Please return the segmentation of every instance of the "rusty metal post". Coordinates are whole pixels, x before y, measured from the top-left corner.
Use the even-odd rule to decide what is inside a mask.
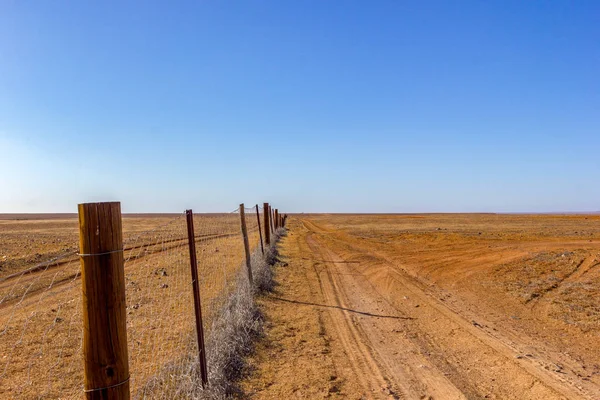
[[[204,389],[208,383],[208,377],[203,327],[200,292],[199,285],[199,280],[195,240],[193,214],[193,210],[186,210],[186,217],[188,238],[190,262],[194,303],[196,326],[201,377],[202,385]]]
[[[264,255],[264,250],[262,234],[260,218],[259,209],[258,204],[256,204],[256,214],[257,218],[259,235],[260,239],[261,250],[263,255]]]

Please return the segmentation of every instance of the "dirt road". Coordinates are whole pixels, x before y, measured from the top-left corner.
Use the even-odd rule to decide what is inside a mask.
[[[393,245],[374,242],[372,235],[362,235],[327,221],[309,218],[291,219],[290,234],[282,248],[288,267],[280,271],[281,287],[266,302],[269,323],[267,344],[263,344],[253,362],[257,371],[245,386],[254,398],[284,398],[293,394],[302,398],[320,398],[332,396],[351,398],[445,399],[600,399],[600,387],[593,370],[597,357],[587,353],[597,347],[594,339],[577,328],[548,317],[549,311],[539,297],[558,295],[559,284],[553,282],[548,291],[525,301],[515,301],[506,290],[494,291],[479,274],[488,275],[491,267],[497,269],[528,254],[571,246],[576,248],[582,244],[546,238],[520,241],[517,247],[512,239],[503,241],[490,252],[488,243],[478,235],[472,245],[460,247],[460,241],[443,254],[437,245],[437,257],[448,265],[454,261],[464,266],[455,270],[436,268],[435,252],[406,250],[404,254],[399,247],[415,241]],[[595,265],[595,257],[587,256],[560,283],[580,278]],[[560,339],[566,336],[569,348],[561,347]],[[569,343],[568,332],[577,334],[577,339]],[[474,281],[464,284],[464,273]],[[486,268],[469,268],[470,262]]]

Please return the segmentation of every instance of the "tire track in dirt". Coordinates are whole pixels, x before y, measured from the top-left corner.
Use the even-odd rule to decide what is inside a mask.
[[[377,317],[376,322],[370,323],[373,318],[356,317],[348,312],[330,311],[333,324],[331,335],[339,339],[348,358],[343,363],[350,362],[353,370],[353,376],[346,379],[357,381],[364,394],[370,398],[424,399],[430,398],[465,399],[464,395],[439,371],[431,365],[406,336],[397,334],[405,330],[406,317],[388,305],[382,308],[381,303],[385,303],[382,298],[370,298],[368,302],[359,305],[370,310],[378,306],[378,312],[395,314],[399,316],[394,320],[387,320]],[[315,256],[326,263],[323,269],[315,269],[315,273],[327,303],[346,308],[356,308],[355,304],[349,304],[348,289],[342,279],[355,279],[363,274],[348,274],[337,268],[345,262],[308,233],[305,240]],[[362,287],[359,292],[369,289]]]
[[[370,257],[379,259],[388,265],[388,270],[398,277],[394,285],[406,285],[427,297],[431,303],[441,311],[492,347],[503,354],[509,359],[513,359],[533,376],[569,398],[600,399],[600,387],[587,380],[582,380],[581,367],[579,363],[561,349],[550,348],[542,341],[531,334],[509,330],[504,327],[498,330],[483,315],[473,315],[473,313],[447,301],[439,301],[440,293],[433,287],[426,285],[386,255],[368,248],[360,244],[352,243],[349,237],[334,231],[328,231],[328,239],[335,241],[339,244],[351,249],[355,252],[368,253]],[[577,269],[571,279],[585,274],[598,264],[594,264],[592,259],[587,258]],[[536,309],[534,313],[539,314],[544,312]],[[386,286],[383,282],[380,286]],[[548,304],[547,301],[541,304]]]
[[[540,295],[536,297],[532,297],[527,300],[526,303],[531,302],[537,304],[551,296],[553,292],[561,287],[566,284],[579,281],[578,280],[595,266],[600,265],[595,261],[597,261],[595,256],[591,255],[581,261],[573,271],[560,280],[556,282],[551,286],[541,291]]]
[[[397,314],[416,316],[418,320],[414,323],[396,322],[404,337],[410,342],[408,348],[417,348],[417,356],[427,356],[426,364],[414,365],[419,357],[381,357],[389,351],[390,341],[382,330],[391,328],[378,322],[376,328],[372,328],[366,321],[355,318],[352,323],[361,327],[353,329],[354,340],[364,340],[367,344],[361,348],[361,358],[371,358],[378,366],[377,375],[399,385],[401,392],[408,398],[423,396],[423,389],[442,393],[434,398],[455,398],[450,395],[451,388],[460,389],[467,398],[533,398],[537,399],[586,398],[579,391],[538,368],[528,360],[519,360],[515,358],[516,353],[501,340],[483,331],[481,325],[469,322],[438,300],[433,298],[410,276],[384,258],[360,248],[356,248],[342,238],[305,219],[303,225],[310,231],[306,239],[314,253],[332,262],[327,267],[327,277],[332,283],[322,287],[323,292],[332,291],[337,294],[329,299],[340,302],[343,297],[345,307],[353,307],[353,302],[360,303],[360,298],[367,298],[372,303],[392,307]],[[359,257],[365,253],[380,259],[379,265],[363,265],[346,262],[339,256],[340,252],[349,253],[351,257]],[[400,359],[406,363],[404,374],[389,367]],[[427,364],[432,372],[430,377],[413,373]],[[358,373],[369,374],[361,365],[365,361],[358,361],[355,368]],[[403,293],[410,296],[410,301],[403,301],[399,293]],[[419,312],[415,314],[413,298],[418,301]],[[335,329],[348,329],[342,324],[338,324]],[[351,292],[348,300],[349,287],[355,288],[355,294]],[[381,341],[386,346],[378,346],[374,339]],[[449,380],[451,385],[444,384],[444,379]],[[440,380],[436,375],[448,377]],[[362,275],[363,279],[356,278]]]
[[[71,267],[76,271],[71,274],[63,278],[52,282],[50,287],[54,290],[70,283],[80,275],[78,257],[76,253],[73,257],[67,257],[67,258],[44,263],[10,275],[0,279],[0,291],[3,289],[12,289],[11,286],[15,280],[22,285],[39,280],[41,276],[47,274],[50,278],[52,272],[60,267]],[[160,243],[144,244],[126,247],[122,250],[130,253],[129,257],[124,257],[125,268],[134,268],[139,260],[147,259],[178,247],[187,246],[187,238],[183,238],[171,239]],[[16,303],[21,302],[41,292],[48,290],[49,286],[44,286],[27,291],[25,297],[5,298],[0,298],[0,310],[6,309]],[[232,237],[240,234],[237,233],[227,233],[214,235],[208,234],[196,235],[196,244],[222,238]],[[133,252],[145,247],[152,249],[133,256]],[[60,291],[52,291],[53,295],[60,293]],[[168,246],[163,245],[168,242]]]
[[[588,270],[594,260],[592,257],[588,257],[588,258],[581,260],[575,268],[575,269],[549,286],[542,288],[535,292],[532,296],[525,300],[525,304],[531,303],[535,304],[538,303],[557,289],[564,283],[568,282],[574,278],[581,276],[584,272]]]
[[[361,331],[347,311],[332,313],[332,321],[334,325],[334,330],[343,346],[353,369],[360,386],[365,392],[372,392],[382,388],[389,390],[391,395],[396,392],[391,389],[382,372],[380,367],[373,357],[370,350],[365,344],[365,335]],[[341,295],[339,286],[333,277],[329,268],[320,271],[315,268],[316,277],[327,304],[337,306],[346,309],[350,309]],[[307,238],[307,243],[310,249],[322,257],[327,257],[309,235]],[[393,396],[396,398],[402,398],[404,397]],[[364,371],[370,371],[366,375]]]

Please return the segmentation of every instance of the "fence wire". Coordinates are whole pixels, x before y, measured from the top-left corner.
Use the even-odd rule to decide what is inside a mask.
[[[0,398],[81,398],[83,389],[82,330],[82,311],[80,261],[76,252],[71,250],[64,254],[0,277]],[[134,398],[161,398],[162,387],[170,383],[164,376],[198,380],[190,366],[190,357],[198,354],[186,220],[183,214],[174,218],[163,218],[158,225],[148,230],[142,218],[129,220],[124,218],[124,259],[127,311],[127,328],[131,393]],[[204,330],[205,336],[209,336],[215,320],[228,298],[240,283],[240,275],[245,273],[245,252],[241,232],[240,212],[194,215],[195,237]],[[245,209],[245,220],[251,252],[257,251],[261,245],[259,226],[264,221],[261,208],[252,207]],[[71,248],[77,248],[76,243],[70,243]]]

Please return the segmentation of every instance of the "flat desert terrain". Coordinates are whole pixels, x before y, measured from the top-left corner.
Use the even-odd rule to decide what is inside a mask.
[[[0,399],[81,398],[83,393],[82,324],[82,304],[77,216],[73,215],[2,215],[0,219]],[[131,391],[133,398],[165,398],[166,376],[186,377],[191,364],[190,354],[198,354],[195,327],[186,221],[183,214],[161,215],[123,215],[123,256],[125,273],[128,353]],[[244,257],[239,214],[194,214],[196,245],[205,334],[210,334],[213,319],[220,309],[221,303],[235,286]],[[248,213],[247,220],[250,243],[253,249],[259,244],[256,216]]]
[[[427,215],[294,215],[288,221],[288,235],[281,244],[282,259],[288,265],[277,269],[277,290],[261,300],[267,323],[266,333],[251,361],[254,370],[243,384],[249,397],[259,399],[302,398],[493,399],[600,399],[600,309],[598,302],[600,283],[600,215],[431,214]]]
[[[250,373],[242,383],[245,397],[260,399],[302,398],[407,399],[600,399],[600,308],[597,300],[600,284],[600,215],[500,215],[492,214],[328,215],[292,215],[288,220],[288,233],[280,245],[282,266],[277,268],[277,288],[259,300],[264,311],[266,331],[250,358]],[[0,398],[77,398],[82,392],[79,263],[72,254],[78,250],[78,225],[75,215],[38,216],[1,216],[0,222]],[[192,319],[184,220],[173,215],[124,215],[129,338],[133,396],[146,397],[145,381],[188,352]],[[202,293],[210,299],[212,290],[222,290],[226,269],[238,265],[242,257],[237,214],[196,217],[199,260],[203,283]],[[67,262],[44,264],[67,254]]]
[[[79,231],[77,214],[0,214],[0,278],[28,267],[32,267],[49,259],[78,251],[79,247]],[[162,225],[176,217],[176,214],[131,214],[123,216],[123,233],[125,238],[129,238]]]

